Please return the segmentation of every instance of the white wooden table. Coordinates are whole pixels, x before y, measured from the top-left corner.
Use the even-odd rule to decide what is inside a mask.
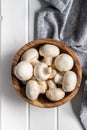
[[[66,130],[83,130],[83,129],[79,121],[79,113],[81,97],[81,91],[72,101],[72,102],[67,103],[61,107],[49,109],[38,108],[28,104],[19,96],[15,90],[12,85],[10,72],[11,70],[11,65],[13,57],[20,47],[22,47],[25,43],[34,39],[34,21],[35,13],[41,6],[41,4],[39,0],[1,0],[1,5],[0,3],[1,9],[1,16],[0,18],[1,22],[0,26],[1,36],[1,40],[0,44],[1,48],[0,63],[0,126],[0,130]]]

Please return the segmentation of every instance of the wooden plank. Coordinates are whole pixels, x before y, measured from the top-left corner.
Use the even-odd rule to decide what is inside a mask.
[[[27,114],[26,109],[26,105],[25,103],[17,93],[13,87],[12,85],[10,72],[11,70],[11,66],[12,60],[14,56],[17,51],[26,41],[26,5],[26,1],[22,0],[2,0],[1,7],[1,14],[3,18],[2,20],[1,29],[1,69],[1,79],[0,86],[2,86],[1,91],[2,95],[1,100],[1,130],[23,130],[27,129],[26,122],[27,119],[26,114]]]
[[[38,130],[36,129],[41,130],[58,130],[57,127],[57,113],[56,108],[49,108],[51,109],[43,108],[39,108],[31,106],[30,107],[30,130]]]
[[[30,130],[57,130],[57,109],[55,108],[50,109],[40,108],[35,107],[31,105],[30,106]],[[41,6],[40,1],[30,0],[29,2],[30,6],[29,6],[30,8],[29,13],[30,11],[30,16],[29,14],[30,18],[29,16],[30,20],[29,33],[30,39],[29,39],[30,41],[34,39],[34,28],[35,28],[34,24],[35,16],[37,15],[35,15],[38,10],[39,10]]]
[[[34,39],[34,27],[35,29],[34,23],[35,13],[41,6],[39,2],[40,1],[30,0],[25,0],[27,1],[21,0],[2,0],[2,5],[1,3],[2,8],[2,12],[1,37],[1,57],[0,64],[1,68],[0,81],[0,119],[1,130],[16,130],[26,130],[34,130],[38,129],[47,130],[61,130],[68,129],[72,130],[74,129],[79,130],[83,130],[78,120],[73,111],[72,106],[70,102],[58,108],[51,109],[37,108],[26,103],[21,99],[13,88],[12,86],[10,74],[10,68],[13,57],[17,50],[26,42],[30,41]]]
[[[0,1],[0,67],[1,65],[1,0]],[[1,130],[1,84],[0,86],[0,130]],[[1,82],[1,70],[0,72],[0,84]]]
[[[34,35],[35,23],[37,11],[41,8],[41,5],[39,0],[29,0],[29,10],[28,8],[29,14],[28,12],[29,16],[29,23],[28,21],[29,25],[29,41],[35,40],[34,39]]]
[[[30,4],[29,2],[31,1],[27,0],[26,0],[26,43],[28,43],[30,39],[29,29],[30,27],[29,28],[30,22],[30,11],[29,9],[30,7],[29,8]],[[30,104],[26,103],[26,130],[30,130]]]
[[[80,122],[76,116],[72,108],[72,104],[69,102],[64,105],[59,107],[58,114],[58,129],[61,130],[67,129],[67,130],[71,129],[69,130],[83,130],[82,126],[81,126]],[[78,107],[77,110],[78,112]]]

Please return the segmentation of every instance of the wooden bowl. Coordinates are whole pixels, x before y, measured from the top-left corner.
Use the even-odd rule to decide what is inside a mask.
[[[80,87],[82,76],[82,70],[78,59],[76,55],[73,50],[68,47],[64,44],[59,41],[51,39],[39,39],[34,41],[27,43],[29,44],[26,44],[18,51],[13,60],[11,72],[13,85],[15,89],[16,89],[18,93],[24,100],[33,105],[40,107],[48,108],[55,107],[62,105],[67,102],[71,100],[77,93]],[[65,97],[61,100],[54,102],[47,99],[45,95],[40,95],[37,100],[34,100],[34,101],[27,98],[25,92],[25,85],[22,84],[21,81],[19,81],[13,73],[13,69],[16,64],[17,66],[17,64],[20,60],[20,58],[25,51],[30,48],[34,47],[38,49],[41,45],[48,43],[46,44],[52,44],[58,46],[60,49],[62,53],[63,53],[63,52],[68,54],[72,56],[74,60],[74,66],[72,70],[77,74],[77,83],[75,88],[72,92],[66,93]]]

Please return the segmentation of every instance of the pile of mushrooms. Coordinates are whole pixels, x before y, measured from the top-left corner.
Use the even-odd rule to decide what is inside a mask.
[[[60,49],[57,46],[49,44],[44,44],[39,48],[39,52],[36,48],[31,48],[24,52],[22,56],[21,55],[21,60],[14,68],[14,73],[17,78],[22,81],[23,85],[24,83],[26,87],[26,97],[32,100],[36,100],[40,94],[45,94],[48,99],[52,101],[56,101],[60,100],[65,97],[65,93],[68,92],[70,92],[74,90],[77,82],[77,76],[76,74],[72,69],[74,65],[74,61],[72,57],[68,54],[64,53],[60,53]],[[42,58],[43,59],[39,60],[41,56]]]

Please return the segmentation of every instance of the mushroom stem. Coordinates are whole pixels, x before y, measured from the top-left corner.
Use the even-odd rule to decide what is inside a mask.
[[[31,65],[32,63],[33,67],[37,64],[41,62],[40,61],[36,59],[37,60],[32,60]]]
[[[54,69],[51,68],[53,67],[49,67],[48,69],[50,74],[49,77],[49,79],[55,78],[54,77],[57,73],[58,72]]]
[[[47,85],[46,81],[38,81],[40,92],[41,94],[45,94],[45,93],[47,89]]]
[[[49,89],[56,88],[57,88],[57,87],[53,80],[47,80],[47,84],[49,88]]]
[[[47,64],[49,66],[53,65],[52,64],[53,57],[49,56],[50,57],[44,57],[42,61],[43,62]]]
[[[57,73],[54,78],[54,82],[57,84],[62,84],[63,78],[63,76]]]

